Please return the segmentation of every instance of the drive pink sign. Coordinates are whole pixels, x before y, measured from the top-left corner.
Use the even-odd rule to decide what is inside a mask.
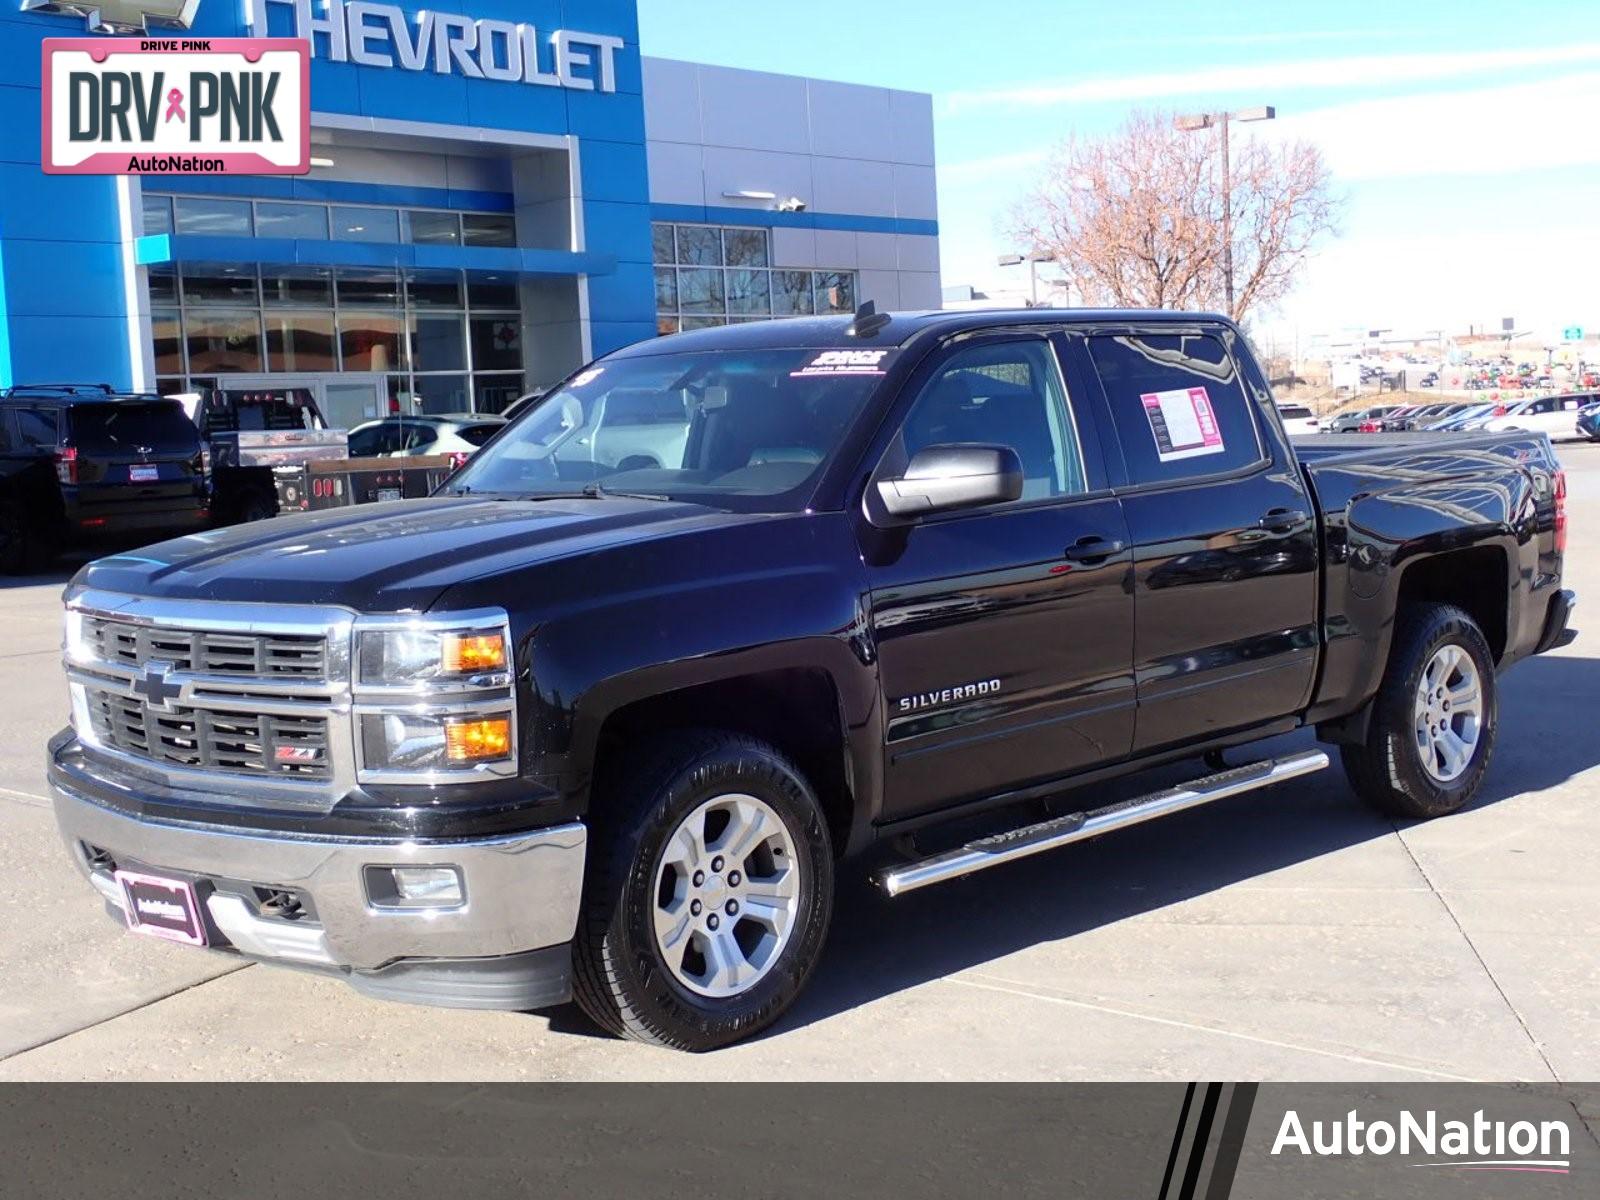
[[[42,42],[43,119],[42,124],[42,170],[52,174],[306,174],[310,168],[309,43],[302,39],[51,38]]]

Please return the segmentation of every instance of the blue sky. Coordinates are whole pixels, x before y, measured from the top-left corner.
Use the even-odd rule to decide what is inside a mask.
[[[1262,324],[1307,334],[1347,326],[1453,329],[1513,316],[1523,327],[1600,326],[1600,4],[1593,0],[1543,0],[1519,6],[1470,0],[1319,4],[1296,0],[1214,2],[1033,0],[772,3],[768,0],[639,0],[643,44],[648,54],[912,89],[934,93],[945,283],[1022,286],[993,262],[1008,248],[998,224],[1062,136],[1111,131],[1134,106],[1181,110],[1275,104],[1280,121],[1253,128],[1270,137],[1305,137],[1321,145],[1347,203],[1340,237],[1327,243],[1291,300]]]

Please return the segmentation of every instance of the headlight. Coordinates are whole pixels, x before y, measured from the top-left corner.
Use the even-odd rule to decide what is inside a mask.
[[[481,677],[491,677],[484,682],[503,685],[508,667],[509,649],[503,628],[444,630],[421,628],[401,628],[389,630],[371,630],[360,633],[360,679],[363,684],[401,687],[474,681]]]
[[[421,616],[412,619],[362,618],[357,626],[355,648],[356,675],[354,708],[362,780],[379,783],[442,783],[510,777],[517,769],[517,727],[512,646],[508,616],[503,610],[480,610],[475,612]]]
[[[481,764],[509,762],[513,757],[512,713],[508,712],[449,716],[413,713],[363,714],[362,721],[363,760],[370,768],[411,773],[457,770]]]

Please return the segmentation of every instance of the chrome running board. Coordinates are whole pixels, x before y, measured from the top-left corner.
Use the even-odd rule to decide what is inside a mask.
[[[1322,770],[1329,765],[1328,755],[1319,749],[1233,768],[1170,789],[1085,813],[1075,813],[975,840],[959,848],[918,861],[883,868],[874,874],[873,882],[892,897],[1245,792]]]

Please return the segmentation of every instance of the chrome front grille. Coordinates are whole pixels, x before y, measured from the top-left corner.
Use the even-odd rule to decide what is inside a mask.
[[[86,687],[86,699],[94,737],[103,746],[158,763],[195,770],[308,781],[328,779],[333,771],[327,716],[276,716],[179,706],[168,709],[157,708],[139,698]]]
[[[171,601],[87,591],[72,598],[67,617],[66,664],[73,704],[73,723],[88,750],[159,773],[173,789],[202,790],[223,800],[323,808],[355,786],[350,651],[355,615],[339,608],[223,602]]]
[[[327,638],[320,634],[243,634],[210,630],[185,630],[143,625],[97,616],[85,616],[83,638],[96,660],[140,669],[153,662],[163,662],[176,671],[204,674],[264,676],[270,678],[324,678],[328,669]]]

